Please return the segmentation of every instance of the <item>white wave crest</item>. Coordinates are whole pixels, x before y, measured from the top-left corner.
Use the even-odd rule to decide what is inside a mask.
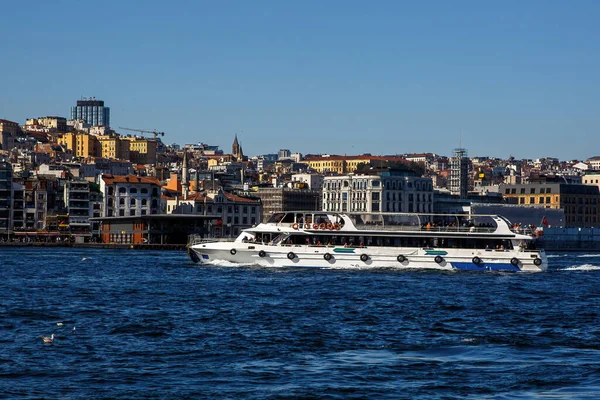
[[[587,254],[579,255],[576,257],[581,258],[587,258],[600,257],[600,253],[596,253],[592,254]]]
[[[590,264],[583,264],[581,265],[564,268],[564,270],[569,271],[595,271],[600,270],[600,266],[598,266]]]

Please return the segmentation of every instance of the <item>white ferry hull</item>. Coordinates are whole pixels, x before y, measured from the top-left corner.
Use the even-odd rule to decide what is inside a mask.
[[[243,265],[258,265],[268,267],[305,267],[328,268],[387,268],[391,267],[402,268],[483,271],[512,271],[537,272],[546,270],[549,265],[544,251],[521,251],[517,250],[501,251],[478,250],[474,249],[412,248],[369,247],[355,248],[304,246],[278,246],[232,242],[218,242],[220,243],[199,244],[189,247],[190,258],[196,263],[209,264],[225,261]]]

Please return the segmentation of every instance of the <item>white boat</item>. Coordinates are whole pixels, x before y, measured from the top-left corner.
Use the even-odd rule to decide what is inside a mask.
[[[377,213],[349,213],[306,211],[275,213],[267,222],[245,230],[233,241],[206,240],[196,236],[189,239],[188,253],[193,261],[199,263],[217,263],[223,261],[241,264],[280,267],[354,268],[369,267],[431,268],[448,270],[543,271],[549,267],[545,251],[535,249],[535,237],[519,229],[502,216],[492,215]]]

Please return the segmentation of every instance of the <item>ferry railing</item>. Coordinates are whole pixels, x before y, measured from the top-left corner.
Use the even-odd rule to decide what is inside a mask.
[[[374,224],[372,225],[358,225],[355,227],[359,230],[393,231],[404,231],[427,232],[450,232],[473,233],[492,233],[497,229],[494,227],[478,227],[474,226],[470,227],[456,226],[434,226],[426,227],[428,226],[404,225],[382,225]]]

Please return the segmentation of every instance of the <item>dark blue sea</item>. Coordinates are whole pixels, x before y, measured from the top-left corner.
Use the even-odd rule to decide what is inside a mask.
[[[295,399],[502,398],[594,399],[600,397],[600,254],[550,254],[551,271],[539,273],[452,272],[388,269],[271,269],[248,266],[195,266],[184,252],[0,247],[0,396],[4,398],[120,398]],[[46,345],[39,336],[55,333],[55,342]]]

